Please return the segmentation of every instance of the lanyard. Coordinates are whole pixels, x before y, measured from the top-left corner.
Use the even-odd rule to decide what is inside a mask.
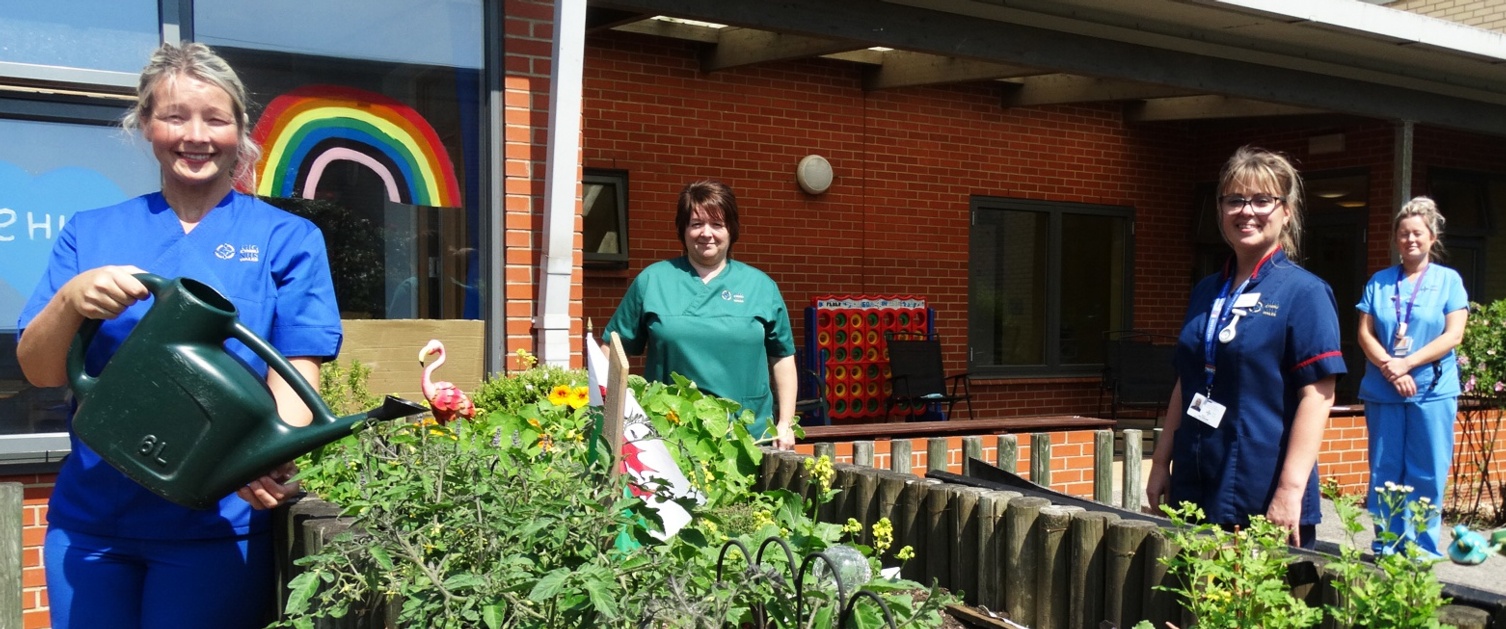
[[[1233,305],[1237,298],[1245,292],[1250,282],[1258,273],[1259,265],[1257,270],[1239,286],[1237,292],[1233,294],[1229,293],[1232,283],[1232,275],[1227,279],[1219,293],[1222,297],[1215,299],[1210,311],[1204,337],[1205,361],[1205,395],[1211,397],[1213,381],[1216,370],[1215,358],[1217,346],[1223,343],[1215,342],[1215,331],[1223,328],[1233,309]]]
[[[1405,270],[1403,265],[1398,265],[1396,297],[1394,304],[1398,326],[1395,336],[1399,339],[1405,336],[1413,307],[1419,290],[1431,265],[1425,263],[1414,286],[1406,305],[1405,317],[1403,315],[1400,297],[1405,276]]]

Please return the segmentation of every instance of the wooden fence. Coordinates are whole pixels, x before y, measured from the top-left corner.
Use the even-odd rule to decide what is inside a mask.
[[[22,615],[22,569],[23,487],[20,483],[0,483],[0,629],[19,629],[23,628]]]
[[[909,473],[909,456],[893,455],[890,470],[870,468],[873,443],[854,442],[854,464],[836,464],[832,487],[842,490],[817,513],[821,520],[840,524],[854,518],[868,528],[883,517],[893,524],[895,541],[884,560],[885,566],[900,565],[891,555],[906,544],[914,549],[915,557],[902,565],[903,577],[962,592],[967,603],[999,612],[1013,621],[1037,629],[1098,629],[1106,622],[1125,629],[1144,619],[1161,629],[1169,621],[1184,628],[1191,624],[1174,595],[1154,588],[1175,585],[1161,560],[1176,553],[1161,525],[1143,520],[1122,518],[1107,510],[1053,504],[1046,498],[941,481]],[[1440,621],[1463,629],[1506,628],[1506,597],[1479,593],[1469,598],[1451,592],[1456,601],[1440,610]],[[1288,578],[1294,595],[1314,606],[1334,603],[1337,598],[1324,567],[1329,556],[1298,550]],[[756,489],[783,488],[811,497],[815,491],[803,462],[810,457],[790,452],[770,452],[764,459]],[[1138,512],[1141,503],[1139,431],[1125,431],[1126,456],[1119,506]],[[1113,433],[1103,430],[1095,435],[1094,499],[1107,504],[1112,498]],[[1049,434],[1031,434],[1031,477],[1039,484],[1049,486]],[[999,468],[1014,471],[1015,435],[1000,435],[997,450]],[[928,471],[945,471],[946,439],[929,440]],[[982,436],[964,439],[964,461],[982,452]],[[833,444],[815,444],[816,456],[832,452]]]

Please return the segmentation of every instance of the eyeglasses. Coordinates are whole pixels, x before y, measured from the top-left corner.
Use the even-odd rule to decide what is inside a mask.
[[[1224,213],[1228,215],[1238,214],[1248,206],[1256,215],[1266,215],[1271,213],[1278,203],[1285,201],[1282,196],[1258,195],[1248,198],[1238,195],[1231,194],[1220,197],[1219,202]]]

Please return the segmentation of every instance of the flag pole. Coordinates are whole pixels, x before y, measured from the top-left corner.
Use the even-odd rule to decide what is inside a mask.
[[[625,401],[628,391],[627,379],[629,371],[628,361],[620,339],[615,332],[609,332],[607,393],[604,402],[604,412],[602,434],[611,455],[609,466],[611,478],[616,479],[620,472],[620,461],[624,431]]]

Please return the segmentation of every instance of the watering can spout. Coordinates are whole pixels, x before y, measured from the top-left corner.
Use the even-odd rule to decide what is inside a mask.
[[[279,352],[239,321],[233,304],[208,285],[186,278],[168,280],[147,273],[138,276],[155,297],[151,307],[96,378],[84,375],[84,356],[100,322],[86,322],[69,351],[68,369],[79,406],[73,420],[74,433],[113,467],[162,497],[190,508],[209,508],[238,487],[284,463],[346,435],[364,422],[412,416],[427,410],[418,404],[391,397],[374,410],[337,418],[313,388]],[[309,426],[295,427],[280,420],[274,399],[260,376],[223,346],[232,337],[242,343],[284,379],[313,414]]]

